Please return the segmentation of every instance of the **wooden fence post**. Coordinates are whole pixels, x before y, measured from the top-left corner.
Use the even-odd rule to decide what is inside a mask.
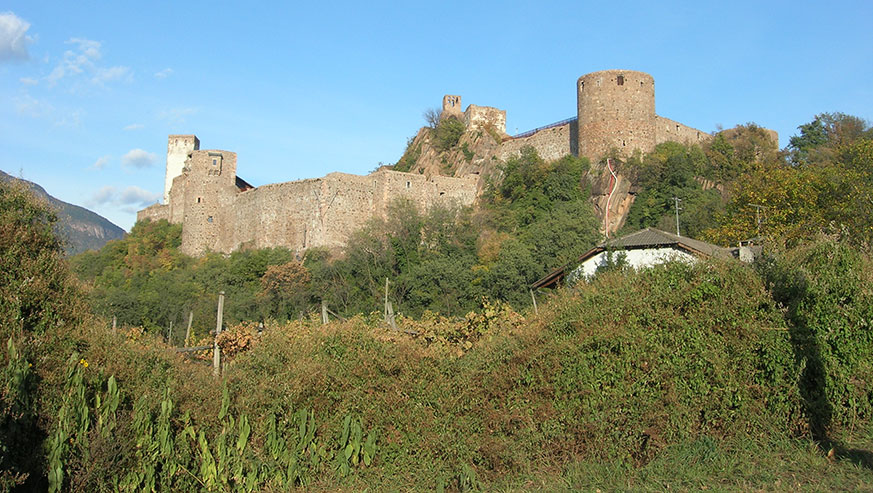
[[[193,311],[190,311],[188,321],[185,338],[184,345],[186,347],[188,346],[189,342],[192,325],[193,319]]]
[[[329,322],[328,311],[326,303],[324,299],[323,298],[321,304],[322,318],[322,322],[323,324],[327,324]]]
[[[218,301],[217,318],[214,343],[213,348],[213,377],[218,378],[220,371],[220,362],[221,364],[220,350],[218,342],[218,336],[221,334],[223,319],[224,291],[220,291]]]
[[[117,318],[114,314],[112,321],[112,332],[114,335],[117,331],[116,325],[117,321]]]
[[[393,306],[388,297],[388,286],[389,280],[386,276],[385,282],[384,299],[384,317],[385,323],[389,325],[392,329],[396,330],[396,326],[394,316]]]
[[[170,321],[170,322],[168,330],[167,341],[168,345],[172,345],[172,337],[173,321]]]
[[[538,315],[538,309],[536,300],[535,295],[533,289],[531,289],[529,290],[532,298],[534,311],[535,311],[535,315]]]

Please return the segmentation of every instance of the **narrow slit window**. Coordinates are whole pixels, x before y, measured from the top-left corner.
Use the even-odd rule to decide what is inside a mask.
[[[621,86],[622,85],[624,84],[624,77],[623,75],[619,75],[617,78],[617,85]]]
[[[197,203],[201,203],[201,197],[198,197],[197,199]]]
[[[412,182],[408,181],[406,183],[406,188],[409,189],[411,188],[411,183]]]

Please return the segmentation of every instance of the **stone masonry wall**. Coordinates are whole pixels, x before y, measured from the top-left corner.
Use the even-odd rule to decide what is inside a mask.
[[[172,184],[174,178],[181,175],[187,157],[193,150],[199,150],[200,141],[195,135],[188,135],[168,135],[168,141],[164,196],[164,204],[168,204]]]
[[[162,204],[155,204],[137,212],[137,221],[149,220],[156,221],[163,219],[170,220],[169,211],[169,206]]]
[[[477,196],[478,176],[455,178],[380,170],[365,176],[332,173],[322,178],[272,184],[240,192],[235,185],[236,154],[225,151],[195,151],[186,165],[186,171],[174,181],[171,205],[153,207],[141,212],[141,219],[163,217],[183,225],[182,252],[196,257],[209,251],[225,253],[247,248],[286,247],[299,253],[310,247],[342,248],[352,234],[373,217],[385,217],[390,203],[397,198],[407,198],[423,212],[438,204],[470,206]]]
[[[577,151],[576,147],[577,125],[575,121],[561,126],[544,129],[525,137],[511,139],[502,143],[498,152],[498,158],[504,161],[510,157],[519,155],[522,147],[531,146],[535,148],[539,156],[547,161],[559,159],[568,154],[576,155]]]
[[[654,80],[651,75],[642,72],[623,70],[605,70],[584,75],[577,80],[577,102],[579,155],[595,160],[600,158],[614,148],[627,156],[637,148],[646,153],[653,148],[656,140]]]
[[[470,130],[474,130],[483,129],[488,126],[492,126],[496,130],[502,135],[506,133],[506,111],[491,107],[478,106],[470,104],[464,114],[466,127]]]
[[[209,250],[218,251],[217,248],[228,227],[225,211],[231,206],[238,191],[235,184],[236,178],[236,154],[228,151],[210,150],[208,151],[194,151],[190,160],[186,162],[186,181],[182,203],[184,208],[182,226],[183,224],[181,251],[190,255],[200,255]]]
[[[656,144],[668,141],[673,141],[685,144],[701,144],[711,138],[709,134],[666,118],[657,116],[655,120],[656,136],[655,138]]]

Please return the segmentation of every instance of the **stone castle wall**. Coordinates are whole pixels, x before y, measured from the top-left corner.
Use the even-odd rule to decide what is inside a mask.
[[[156,221],[163,219],[170,221],[170,217],[169,213],[170,209],[169,205],[163,204],[155,204],[137,212],[137,221],[141,221],[145,220]]]
[[[423,212],[437,205],[472,205],[477,195],[478,175],[456,178],[406,173],[382,169],[365,176],[335,173],[319,178],[267,185],[257,188],[241,187],[236,176],[236,154],[228,151],[208,150],[190,151],[179,176],[174,177],[167,204],[151,206],[138,213],[137,220],[166,220],[183,226],[181,252],[196,256],[210,251],[224,253],[247,248],[286,247],[299,253],[311,247],[341,248],[353,233],[373,217],[386,217],[390,203],[397,198],[407,198]]]
[[[464,113],[466,127],[470,130],[475,130],[484,129],[490,126],[502,135],[506,133],[506,111],[491,107],[479,106],[470,104]]]
[[[657,116],[655,120],[655,144],[670,141],[686,144],[700,144],[711,138],[709,134],[666,118]]]
[[[510,157],[519,155],[522,148],[526,146],[531,146],[535,148],[539,156],[548,161],[559,159],[568,154],[577,155],[577,123],[573,121],[563,125],[544,129],[525,137],[513,138],[502,143],[499,149],[498,157],[504,161]]]
[[[167,163],[165,179],[164,200],[164,204],[169,203],[169,195],[174,178],[182,174],[182,170],[188,155],[195,150],[199,150],[200,141],[195,135],[170,135],[168,139]]]
[[[385,216],[390,202],[396,198],[408,198],[423,211],[439,203],[472,205],[482,184],[479,175],[484,162],[498,162],[519,154],[523,146],[533,146],[544,160],[556,160],[568,155],[584,156],[595,162],[614,150],[623,158],[637,150],[648,153],[660,142],[701,143],[710,138],[709,134],[655,114],[654,78],[648,73],[626,70],[605,70],[584,75],[576,81],[576,120],[562,122],[516,138],[505,136],[506,112],[496,108],[472,105],[462,112],[460,95],[445,95],[442,104],[442,114],[464,119],[468,132],[487,129],[496,142],[471,161],[476,167],[464,169],[462,162],[456,173],[471,173],[457,178],[397,172],[383,168],[366,176],[333,173],[321,178],[268,185],[253,189],[236,175],[236,154],[228,151],[199,150],[200,142],[194,135],[169,135],[164,205],[154,205],[139,212],[137,219],[165,219],[183,226],[182,250],[195,256],[210,251],[228,253],[237,249],[282,246],[298,252],[317,246],[335,248],[343,246],[351,235],[370,218]]]
[[[593,162],[612,152],[616,152],[620,157],[628,157],[636,150],[649,153],[657,144],[667,141],[675,141],[688,144],[701,143],[710,138],[709,134],[666,118],[658,116],[655,111],[655,90],[653,76],[642,72],[625,70],[607,70],[587,74],[577,79],[577,119],[565,124],[539,130],[530,135],[508,139],[502,143],[496,155],[503,160],[520,153],[521,148],[529,145],[534,147],[540,156],[547,160],[558,159],[568,154],[587,157]]]
[[[645,152],[650,151],[656,145],[654,79],[648,74],[641,72],[621,70],[607,70],[584,75],[577,80],[577,102],[579,154],[593,160],[598,159],[613,149],[617,149],[623,154],[630,154],[635,148]]]

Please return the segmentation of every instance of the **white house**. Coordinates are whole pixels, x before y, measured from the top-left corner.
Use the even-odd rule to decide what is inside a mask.
[[[751,261],[754,257],[750,247],[724,248],[701,241],[676,235],[652,228],[646,229],[618,238],[607,241],[593,248],[581,256],[576,261],[555,270],[533,284],[532,288],[553,288],[564,281],[593,277],[598,269],[607,265],[609,261],[609,255],[622,255],[625,265],[638,269],[652,266],[670,261],[679,261],[693,263],[702,258],[714,257],[727,258],[738,258],[743,261]]]

